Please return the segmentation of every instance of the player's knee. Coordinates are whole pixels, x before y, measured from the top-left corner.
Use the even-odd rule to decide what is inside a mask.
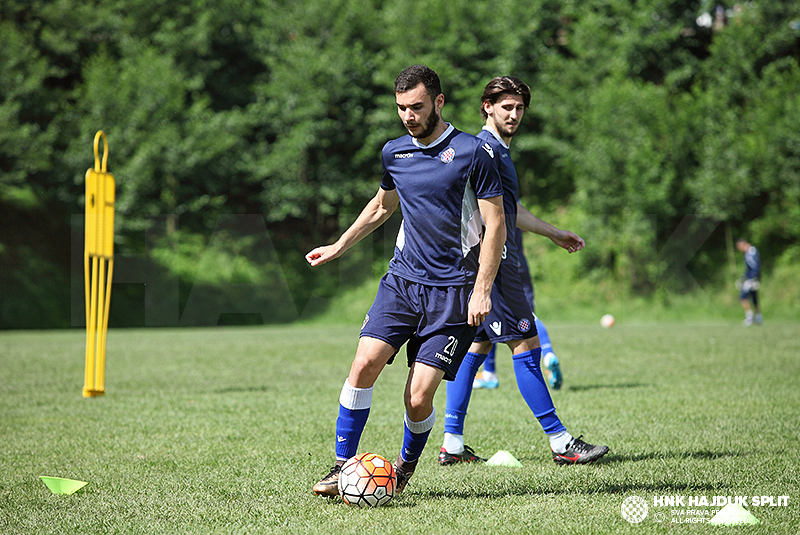
[[[492,343],[488,341],[478,341],[473,343],[470,347],[469,352],[476,353],[485,355],[489,353],[492,347]]]
[[[352,364],[348,380],[353,387],[360,388],[368,388],[372,386],[377,379],[385,363],[382,362],[378,359],[363,355],[357,355]]]
[[[538,335],[531,338],[520,340],[509,341],[508,344],[511,349],[513,354],[518,354],[527,352],[535,350],[540,348],[540,341]]]
[[[433,411],[433,399],[424,392],[413,392],[408,395],[406,402],[406,409],[412,420],[417,421],[424,419]]]

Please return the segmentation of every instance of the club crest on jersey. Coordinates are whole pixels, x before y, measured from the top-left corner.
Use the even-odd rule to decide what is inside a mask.
[[[485,143],[482,147],[489,155],[492,158],[494,158],[494,154],[493,150],[489,144],[487,143]]]
[[[440,158],[443,163],[447,164],[452,162],[454,158],[455,154],[455,150],[451,147],[444,151],[440,154]]]
[[[528,332],[530,329],[531,325],[529,320],[524,318],[518,322],[518,329],[522,332]]]

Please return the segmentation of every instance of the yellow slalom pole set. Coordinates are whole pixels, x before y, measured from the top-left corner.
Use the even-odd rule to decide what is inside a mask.
[[[103,395],[105,391],[104,385],[107,330],[113,267],[114,218],[115,184],[113,176],[107,172],[108,144],[104,131],[98,131],[94,139],[94,167],[86,171],[85,228],[85,251],[84,258],[85,280],[86,322],[87,333],[84,397]],[[99,142],[102,137],[104,148],[102,163],[99,154]]]

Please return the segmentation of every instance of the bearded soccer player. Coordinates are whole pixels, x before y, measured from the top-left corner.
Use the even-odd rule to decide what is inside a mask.
[[[559,419],[541,370],[541,350],[530,302],[526,298],[518,266],[519,249],[513,235],[515,227],[546,236],[572,254],[585,246],[584,240],[572,232],[561,230],[537,218],[517,201],[517,176],[510,154],[509,145],[530,102],[530,88],[517,78],[505,76],[494,78],[486,87],[480,104],[485,125],[478,137],[491,145],[502,180],[507,236],[502,259],[491,294],[493,307],[478,330],[476,337],[462,363],[455,380],[447,386],[444,441],[439,456],[439,464],[444,465],[483,460],[464,444],[463,429],[475,374],[494,343],[507,343],[513,354],[513,367],[520,392],[549,439],[553,460],[558,464],[583,464],[595,461],[610,451],[607,446],[593,445],[571,435]]]
[[[313,249],[305,258],[314,267],[336,258],[387,220],[399,205],[404,218],[388,272],[382,279],[375,299],[364,320],[356,353],[340,395],[334,447],[336,464],[313,488],[315,495],[338,496],[338,481],[342,465],[355,454],[370,411],[374,383],[385,366],[391,363],[401,347],[407,343],[408,377],[404,395],[405,409],[402,447],[396,461],[397,491],[402,492],[416,467],[435,420],[433,397],[442,378],[452,381],[480,323],[491,310],[491,290],[505,239],[502,186],[491,147],[483,139],[461,132],[442,120],[441,111],[445,101],[437,74],[426,66],[416,65],[405,69],[395,81],[396,109],[409,135],[387,142],[382,151],[383,177],[377,194],[335,244]]]

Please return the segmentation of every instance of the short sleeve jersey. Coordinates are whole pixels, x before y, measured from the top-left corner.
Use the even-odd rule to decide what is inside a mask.
[[[403,218],[389,272],[411,281],[433,286],[463,285],[473,283],[477,274],[482,223],[478,209],[477,200],[501,196],[503,192],[493,150],[485,141],[450,126],[435,142],[425,146],[409,135],[387,142],[382,151],[383,175],[381,186],[384,190],[397,189]]]
[[[517,215],[518,185],[518,179],[508,146],[495,134],[494,130],[484,127],[476,136],[490,145],[495,155],[495,162],[500,175],[503,189],[503,202],[504,206],[507,238],[501,263],[507,263],[517,268],[520,261],[521,254],[519,244],[515,238],[517,231],[516,225]]]

